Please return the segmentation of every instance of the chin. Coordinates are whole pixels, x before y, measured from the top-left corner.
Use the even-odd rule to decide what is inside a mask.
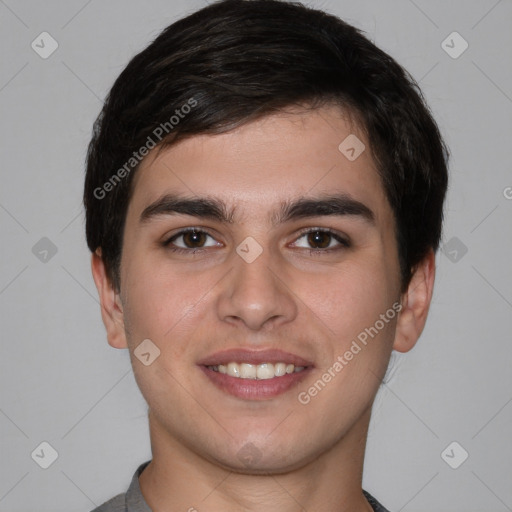
[[[317,453],[308,454],[299,452],[297,448],[301,443],[290,444],[290,439],[288,438],[285,446],[272,443],[254,442],[248,441],[240,443],[238,449],[234,449],[236,443],[233,442],[230,447],[229,453],[212,454],[208,457],[211,461],[229,471],[240,474],[263,475],[276,474],[284,474],[299,469],[318,457]]]

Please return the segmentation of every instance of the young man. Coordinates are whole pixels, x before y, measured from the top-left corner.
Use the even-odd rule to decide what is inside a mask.
[[[87,218],[87,239],[110,346],[129,349],[135,378],[148,404],[152,459],[138,468],[128,491],[99,507],[96,511],[211,512],[258,511],[383,511],[387,510],[362,489],[363,460],[371,408],[392,351],[406,352],[414,346],[425,324],[432,293],[447,177],[447,149],[413,79],[394,61],[354,28],[337,18],[299,4],[270,0],[226,0],[212,4],[170,26],[128,65],[116,81],[97,120],[88,155],[84,200]]]

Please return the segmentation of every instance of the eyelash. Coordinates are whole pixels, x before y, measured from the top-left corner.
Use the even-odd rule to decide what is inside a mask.
[[[341,245],[333,248],[323,249],[309,249],[310,255],[318,255],[337,251],[351,247],[350,241],[342,237],[336,232],[328,228],[307,228],[301,232],[295,241],[310,233],[320,233],[329,235]],[[165,248],[175,253],[195,254],[204,251],[208,248],[190,248],[186,249],[178,247],[172,246],[172,242],[181,236],[189,232],[202,233],[214,238],[207,230],[191,227],[181,230],[162,243]]]

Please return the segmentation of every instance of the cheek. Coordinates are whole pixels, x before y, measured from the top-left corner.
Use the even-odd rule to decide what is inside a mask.
[[[128,329],[131,343],[136,344],[141,340],[147,338],[152,339],[160,346],[178,320],[185,315],[190,303],[193,302],[193,295],[183,281],[183,278],[161,265],[156,265],[146,257],[139,257],[133,253],[131,258],[124,261],[122,283],[125,325]]]
[[[396,284],[391,285],[387,277],[384,263],[375,260],[371,265],[361,264],[348,265],[343,269],[335,270],[321,276],[309,276],[296,285],[300,291],[296,294],[303,299],[315,316],[324,326],[329,337],[337,339],[339,344],[343,345],[357,336],[362,330],[373,325],[392,305],[396,299],[394,291]],[[389,330],[390,325],[386,323],[386,329],[381,330]]]
[[[135,255],[131,261],[126,261],[124,271],[125,324],[128,328],[129,345],[133,348],[144,339],[148,338],[155,342],[168,362],[170,360],[174,366],[190,349],[190,340],[195,331],[205,320],[207,314],[212,308],[212,292],[222,275],[221,271],[212,271],[198,272],[186,271],[181,267],[159,259]]]
[[[194,285],[196,280],[192,278],[191,286],[184,286],[184,276],[152,265],[147,265],[142,261],[137,266],[135,260],[126,266],[126,276],[123,295],[124,317],[134,376],[144,397],[152,409],[163,413],[166,407],[183,408],[180,382],[186,382],[190,356],[188,339],[195,322],[195,307],[202,291]],[[148,339],[158,347],[159,355],[150,365],[146,366],[140,362],[134,352],[141,342]]]

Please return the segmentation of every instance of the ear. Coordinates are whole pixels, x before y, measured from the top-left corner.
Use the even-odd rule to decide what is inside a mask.
[[[402,307],[397,322],[396,331],[393,349],[399,352],[407,352],[413,348],[421,334],[425,325],[432,297],[435,277],[435,255],[433,250],[430,250],[423,260],[418,264],[414,271],[410,282],[407,289],[402,295]]]
[[[127,348],[127,344],[125,331],[123,310],[119,294],[114,288],[112,283],[107,274],[105,264],[101,255],[101,248],[92,254],[91,263],[92,273],[98,291],[101,307],[102,318],[106,329],[108,342],[112,347],[121,349]]]

